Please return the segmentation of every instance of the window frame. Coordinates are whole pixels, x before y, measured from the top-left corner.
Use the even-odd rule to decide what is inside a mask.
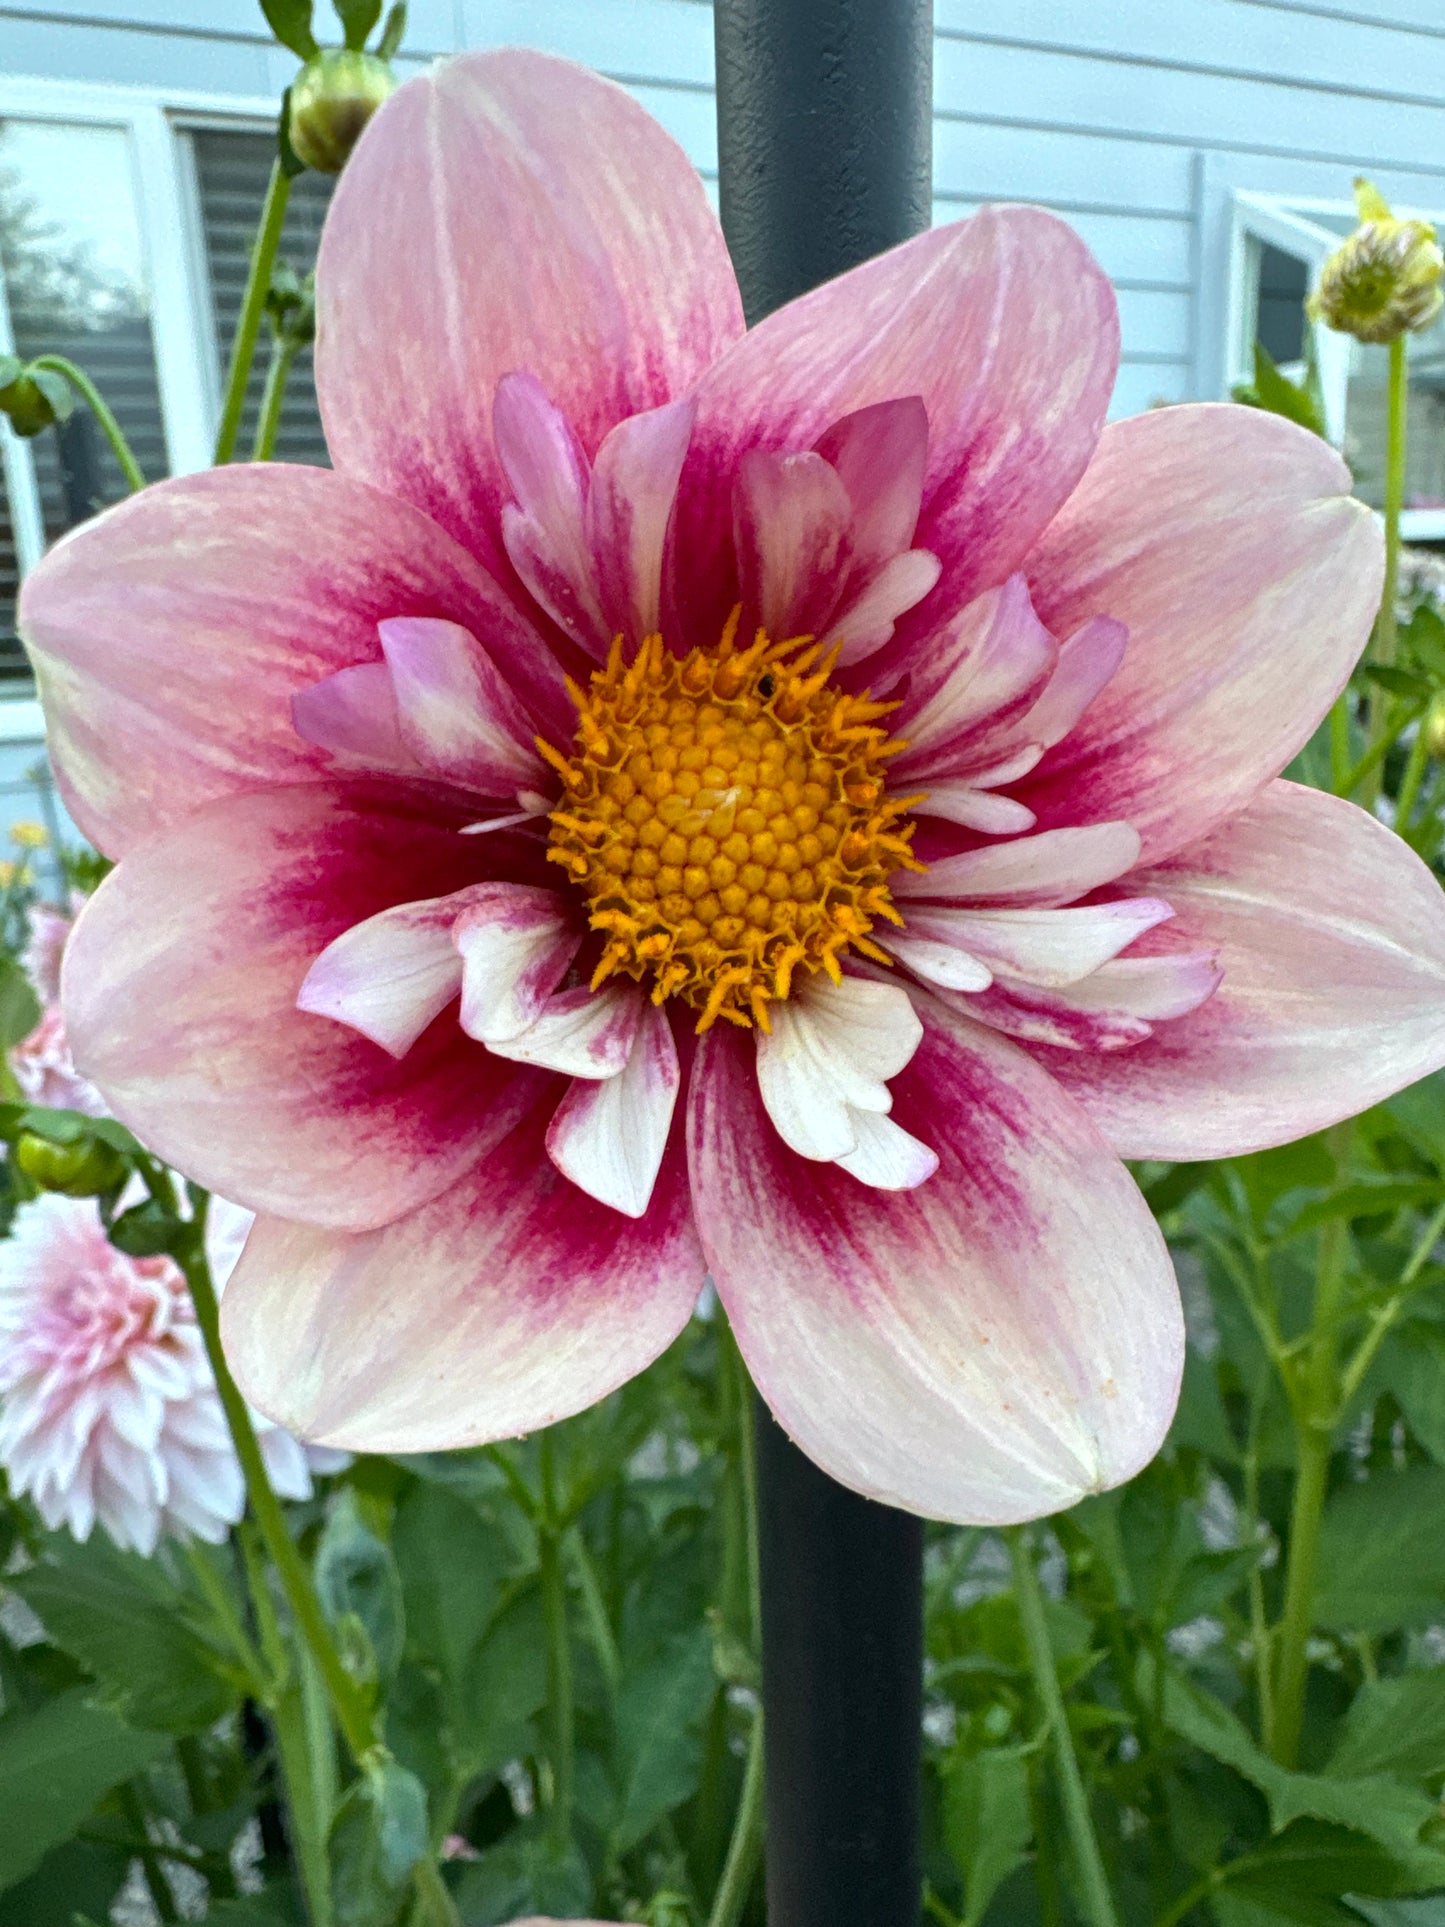
[[[210,466],[220,404],[214,313],[204,249],[190,131],[208,127],[263,134],[275,127],[274,100],[112,83],[86,83],[5,74],[0,77],[0,119],[116,128],[128,138],[137,221],[151,306],[150,319],[169,472],[178,476]],[[18,573],[22,582],[46,546],[31,443],[0,424],[0,465],[10,506]],[[0,276],[0,354],[15,351],[3,280]]]

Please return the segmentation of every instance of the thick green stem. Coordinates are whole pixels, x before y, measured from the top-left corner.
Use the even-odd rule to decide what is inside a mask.
[[[320,1778],[304,1693],[300,1680],[293,1679],[273,1702],[268,1711],[286,1803],[287,1830],[302,1887],[310,1927],[332,1927],[333,1917],[327,1843],[332,1807]]]
[[[290,193],[290,180],[279,160],[274,161],[259,225],[253,245],[247,282],[237,325],[219,423],[214,458],[216,466],[233,460],[250,373]]]
[[[1073,1742],[1047,1626],[1044,1604],[1027,1530],[1019,1527],[1008,1534],[1016,1596],[1033,1679],[1052,1737],[1062,1808],[1081,1883],[1084,1911],[1091,1927],[1120,1927]]]
[[[251,455],[252,461],[270,461],[273,456],[288,379],[300,346],[299,342],[281,336],[273,341]]]
[[[1426,727],[1426,719],[1422,716],[1412,745],[1396,801],[1394,826],[1398,834],[1405,836],[1429,759],[1429,740]]]
[[[1295,1425],[1297,1468],[1291,1512],[1284,1604],[1276,1636],[1277,1668],[1271,1729],[1265,1735],[1267,1748],[1278,1762],[1293,1769],[1297,1762],[1308,1678],[1308,1643],[1312,1628],[1318,1547],[1338,1405],[1337,1360],[1340,1316],[1347,1278],[1348,1224],[1336,1218],[1321,1229],[1309,1352],[1298,1380],[1290,1389]],[[1347,1135],[1339,1140],[1339,1162],[1343,1167]]]
[[[146,487],[146,479],[115,416],[90,378],[74,363],[62,356],[48,354],[37,357],[30,365],[59,375],[68,382],[90,409],[105,435],[130,490],[135,492]]]
[[[309,1574],[290,1533],[282,1508],[271,1486],[247,1407],[230,1373],[220,1341],[218,1305],[199,1231],[186,1255],[184,1269],[232,1439],[244,1477],[250,1508],[297,1625],[321,1671],[347,1744],[358,1762],[380,1742],[371,1710],[359,1686],[343,1665]]]
[[[547,1643],[548,1704],[551,1730],[552,1829],[559,1843],[570,1843],[574,1786],[575,1724],[572,1659],[562,1556],[562,1537],[558,1524],[551,1433],[543,1432],[540,1443],[542,1512],[538,1525],[540,1570]]]
[[[721,1878],[708,1919],[708,1927],[735,1927],[741,1916],[753,1884],[764,1835],[764,1716],[760,1708],[754,1717],[738,1811]]]
[[[622,1683],[622,1661],[599,1580],[588,1549],[579,1529],[574,1526],[566,1536],[566,1549],[577,1579],[589,1635],[611,1699],[614,1705]]]

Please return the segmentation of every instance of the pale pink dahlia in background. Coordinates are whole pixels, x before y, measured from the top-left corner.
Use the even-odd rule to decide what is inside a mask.
[[[41,1007],[41,1017],[34,1029],[8,1052],[8,1060],[22,1095],[31,1103],[45,1107],[76,1110],[96,1118],[107,1114],[106,1102],[93,1084],[76,1070],[59,1001],[60,962],[75,916],[85,899],[76,892],[69,912],[51,904],[37,903],[28,912],[28,938],[20,960]]]
[[[69,807],[118,866],[83,915],[67,959],[65,1001],[78,1061],[128,1125],[179,1167],[261,1212],[223,1308],[237,1376],[260,1406],[310,1437],[390,1451],[442,1447],[529,1431],[589,1404],[645,1366],[680,1330],[710,1272],[762,1394],[803,1449],[856,1489],[940,1517],[998,1522],[1046,1512],[1127,1477],[1157,1449],[1177,1396],[1183,1327],[1167,1251],[1119,1156],[1209,1157],[1278,1142],[1356,1110],[1445,1061],[1445,907],[1430,873],[1360,810],[1274,778],[1322,718],[1361,648],[1380,592],[1380,537],[1331,449],[1276,417],[1233,407],[1179,407],[1103,428],[1118,352],[1113,294],[1078,237],[1045,212],[1005,207],[919,237],[744,332],[722,234],[681,151],[621,90],[557,60],[514,52],[461,58],[405,85],[371,122],[335,193],[318,264],[317,384],[336,471],[246,466],[160,484],[66,539],[27,581],[22,608]]]
[[[30,1497],[45,1524],[86,1540],[97,1523],[121,1546],[149,1555],[163,1534],[221,1542],[245,1509],[244,1484],[185,1281],[169,1257],[129,1258],[109,1243],[95,1201],[48,1194],[18,1208],[11,1233],[0,1245],[0,1458],[13,1494]],[[315,1452],[266,1420],[257,1431],[273,1486],[286,1498],[311,1497],[311,1472],[336,1469],[340,1455]],[[216,1276],[223,1285],[249,1225],[249,1214],[216,1200],[206,1242]]]

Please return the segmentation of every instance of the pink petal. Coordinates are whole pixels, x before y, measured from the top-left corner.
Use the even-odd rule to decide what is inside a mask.
[[[1282,781],[1271,785],[1238,816],[1161,868],[1129,879],[1129,888],[1159,889],[1176,911],[1171,933],[1218,951],[1223,985],[1196,1013],[1159,1027],[1148,1041],[1114,1059],[1047,1053],[1048,1061],[1124,1156],[1181,1159],[1238,1155],[1312,1132],[1369,1106],[1445,1064],[1445,899],[1436,880],[1401,840],[1352,804]]]
[[[832,424],[815,443],[816,452],[839,474],[852,506],[851,546],[859,562],[875,569],[911,547],[919,516],[928,449],[928,415],[921,396],[912,395],[863,407]]]
[[[1027,566],[1040,616],[1058,634],[1099,615],[1125,623],[1129,638],[1122,666],[1068,736],[1045,761],[1024,796],[1046,824],[1126,818],[1140,829],[1146,857],[1155,861],[1203,835],[1249,800],[1306,742],[1344,683],[1365,641],[1380,599],[1381,536],[1371,511],[1349,495],[1350,475],[1338,455],[1316,436],[1261,410],[1211,404],[1156,410],[1108,428],[1083,482],[1040,541]]]
[[[745,636],[759,624],[776,640],[816,633],[836,602],[848,561],[846,544],[852,507],[838,474],[816,453],[774,454],[756,450],[743,456],[734,488],[734,529]]]
[[[543,780],[545,768],[532,743],[535,733],[517,696],[480,643],[460,625],[432,618],[397,617],[379,623],[379,637],[395,690],[402,738],[419,767],[487,795],[510,796],[522,785]]]
[[[999,796],[965,781],[953,783],[933,783],[924,798],[914,805],[916,813],[954,822],[983,834],[1012,836],[1031,829],[1036,820],[1032,811],[1009,798]]]
[[[1047,748],[1061,741],[1117,672],[1125,656],[1128,634],[1123,625],[1107,617],[1095,617],[1086,622],[1059,646],[1058,663],[1041,696],[1019,721],[1018,734]]]
[[[1105,963],[1079,982],[1065,987],[1044,988],[998,972],[988,993],[963,1000],[946,999],[958,1012],[1031,1044],[1046,1045],[1073,1052],[1095,1053],[1127,1050],[1151,1036],[1157,1023],[1179,1018],[1197,1009],[1214,995],[1222,978],[1215,951],[1120,957]]]
[[[547,1134],[547,1151],[559,1170],[585,1193],[629,1217],[641,1218],[648,1208],[667,1146],[680,1079],[679,1058],[670,1022],[664,1010],[648,1001],[642,1005],[640,1022],[626,1066],[613,1078],[575,1080],[554,1116]]]
[[[452,935],[457,919],[477,894],[505,887],[485,884],[444,896],[390,907],[343,932],[326,947],[307,972],[296,1000],[298,1009],[343,1022],[400,1059],[462,989],[463,963]]]
[[[338,467],[408,497],[494,566],[500,567],[501,506],[511,493],[494,452],[489,414],[500,377],[524,369],[537,378],[592,453],[617,422],[682,396],[742,329],[741,308],[722,235],[697,175],[680,148],[622,89],[565,61],[516,49],[450,59],[405,84],[376,116],[337,185],[319,257],[317,385],[329,444]]]
[[[908,933],[949,942],[1024,981],[1047,987],[1075,985],[1115,957],[1136,938],[1171,917],[1171,906],[1161,899],[1131,898],[1088,906],[987,911],[961,908],[921,907],[908,914]]]
[[[400,1063],[348,1026],[295,1008],[311,964],[336,937],[404,897],[445,895],[473,881],[482,849],[494,866],[507,856],[498,838],[483,844],[454,835],[455,823],[370,786],[317,783],[223,799],[192,814],[178,829],[134,849],[85,907],[67,947],[61,993],[77,1061],[146,1145],[188,1176],[248,1207],[331,1225],[375,1226],[437,1194],[509,1128],[532,1083],[443,1023],[423,1035]]]
[[[300,782],[327,771],[330,758],[296,733],[292,698],[340,669],[377,659],[377,622],[401,615],[440,616],[486,636],[494,658],[539,711],[569,729],[571,709],[557,666],[486,574],[433,524],[404,504],[325,471],[272,463],[233,466],[157,484],[83,526],[55,547],[25,581],[20,620],[34,657],[59,781],[77,823],[110,856],[175,823],[203,802],[263,785]]]
[[[1040,1515],[1130,1477],[1157,1449],[1173,1411],[1183,1354],[1183,1325],[1167,1252],[1140,1196],[1089,1120],[1024,1053],[990,1033],[952,1020],[929,1002],[924,1043],[894,1084],[894,1120],[939,1153],[940,1169],[916,1188],[894,1194],[860,1187],[845,1173],[791,1155],[772,1131],[750,1072],[748,1040],[714,1030],[701,1041],[690,1093],[689,1151],[700,1234],[711,1271],[757,1385],[787,1431],[827,1472],[860,1492],[933,1517],[994,1525]]]
[[[262,1410],[301,1436],[352,1449],[403,1452],[452,1448],[533,1431],[595,1403],[650,1363],[686,1324],[703,1281],[704,1267],[691,1223],[683,1158],[678,1145],[664,1162],[647,1216],[635,1221],[588,1197],[558,1172],[545,1153],[546,1104],[534,1108],[499,1145],[431,1203],[378,1232],[350,1235],[260,1218],[222,1304],[227,1354],[246,1395]]]
[[[504,882],[477,887],[452,934],[464,968],[460,1024],[467,1034],[490,1045],[521,1034],[535,1023],[575,957],[583,933],[566,899],[549,889]]]
[[[621,633],[635,643],[659,630],[661,622],[661,583],[665,548],[679,479],[691,433],[694,411],[692,401],[680,401],[628,419],[609,432],[597,452],[588,506],[588,532],[608,633]]]
[[[533,597],[567,634],[596,656],[606,651],[607,627],[599,604],[585,524],[589,478],[588,464],[568,423],[534,375],[513,372],[498,384],[493,411],[493,435],[510,497],[502,508],[502,535],[507,555]]]
[[[961,768],[987,759],[987,748],[1039,698],[1060,656],[1056,643],[1034,612],[1025,580],[1016,574],[1003,585],[974,599],[910,658],[908,686],[891,725],[909,747],[894,760],[892,780],[906,784],[959,774]]]
[[[489,1048],[499,1055],[582,1079],[610,1079],[620,1074],[628,1063],[641,1021],[645,998],[635,983],[617,983],[595,992],[584,985],[552,995],[530,1027],[516,1036],[490,1041]]]
[[[1117,822],[1045,831],[1005,844],[989,845],[936,861],[923,873],[899,871],[890,878],[890,891],[897,900],[948,899],[973,903],[997,902],[1023,906],[1067,903],[1123,875],[1137,861],[1138,837],[1130,824]]]
[[[917,395],[927,412],[927,465],[915,545],[941,557],[945,579],[931,602],[952,609],[1011,574],[1070,493],[1094,449],[1112,388],[1119,346],[1113,292],[1084,245],[1064,223],[1036,208],[988,208],[968,220],[920,235],[785,307],[759,324],[726,353],[700,384],[698,423],[680,497],[679,551],[694,574],[693,641],[715,637],[726,611],[720,556],[725,536],[715,509],[749,447],[807,448],[852,410]],[[932,627],[923,616],[902,621],[889,654],[900,659]]]
[[[941,562],[929,551],[918,549],[895,555],[832,615],[823,642],[825,649],[840,645],[839,664],[845,667],[866,659],[892,638],[899,618],[930,594],[941,574]]]
[[[403,737],[394,681],[385,661],[363,663],[339,670],[294,694],[291,699],[292,727],[306,742],[374,769],[390,769],[416,773],[414,758]]]

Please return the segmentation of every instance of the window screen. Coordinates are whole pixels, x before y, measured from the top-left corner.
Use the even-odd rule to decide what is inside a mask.
[[[118,128],[14,120],[0,123],[0,258],[16,351],[23,359],[50,352],[72,359],[90,376],[110,404],[146,475],[155,480],[166,473],[166,453],[128,136]],[[30,440],[47,543],[127,491],[124,479],[90,412],[79,405],[66,422]],[[8,508],[0,528],[0,674],[25,673],[25,663],[13,630],[17,572]]]
[[[222,380],[228,362],[248,273],[251,247],[263,205],[275,149],[275,134],[196,129],[191,135]],[[327,456],[315,400],[310,350],[297,357],[290,378],[275,450],[276,459],[324,465]],[[279,255],[302,276],[312,268],[331,189],[331,179],[308,172],[293,181]],[[269,348],[269,330],[264,326],[248,390],[237,453],[243,460],[251,450]]]
[[[1308,291],[1309,271],[1304,261],[1269,244],[1261,244],[1260,250],[1257,337],[1277,364],[1295,363],[1304,356],[1305,301]]]

